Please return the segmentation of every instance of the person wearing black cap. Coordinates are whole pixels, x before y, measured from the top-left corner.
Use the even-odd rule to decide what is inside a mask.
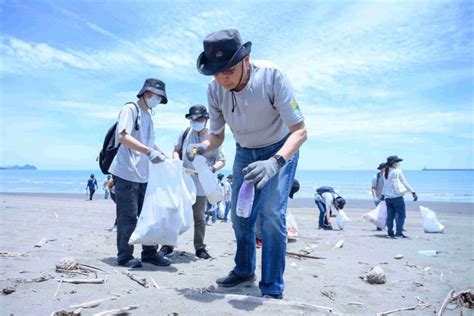
[[[330,217],[333,210],[336,212],[343,209],[346,203],[345,199],[335,192],[334,188],[329,186],[324,186],[316,189],[315,202],[317,206],[320,211],[319,218],[319,229],[332,230],[333,228],[330,221]]]
[[[115,189],[117,224],[117,245],[118,251],[117,260],[119,265],[136,268],[142,266],[141,262],[133,257],[134,246],[128,244],[129,239],[137,224],[137,219],[141,212],[149,175],[149,162],[158,163],[165,160],[165,156],[155,144],[153,122],[149,111],[159,104],[167,104],[167,99],[165,89],[165,84],[160,80],[151,78],[146,80],[142,88],[137,95],[138,101],[134,103],[127,103],[122,109],[118,118],[115,137],[116,145],[121,144],[114,158],[108,171],[113,177]],[[169,260],[158,255],[156,246],[142,246],[141,258],[143,262],[161,266],[165,266],[170,264]]]
[[[299,155],[299,148],[306,140],[307,134],[302,113],[295,99],[293,89],[287,77],[272,63],[264,61],[250,61],[251,42],[242,42],[239,32],[234,29],[225,29],[207,35],[203,42],[204,50],[197,59],[197,69],[201,74],[214,77],[208,87],[208,100],[210,116],[210,136],[208,140],[187,148],[186,153],[191,160],[198,154],[203,154],[220,146],[224,140],[225,125],[228,124],[236,141],[236,154],[233,166],[232,204],[231,215],[237,242],[237,249],[235,257],[235,266],[229,275],[216,281],[221,287],[232,287],[241,283],[255,280],[256,257],[255,240],[255,224],[257,216],[261,215],[263,241],[262,258],[262,277],[259,286],[262,296],[281,299],[284,291],[284,275],[287,236],[285,217],[289,193],[294,177]],[[248,217],[239,217],[235,211],[240,188],[244,180],[256,186],[253,207]]]
[[[384,185],[384,175],[385,171],[386,163],[380,163],[377,169],[378,170],[379,170],[374,176],[372,179],[372,183],[371,190],[375,205],[376,206],[379,204],[382,198]]]
[[[395,239],[396,237],[407,238],[403,233],[406,215],[405,204],[403,196],[406,191],[412,192],[413,201],[418,201],[418,196],[406,180],[402,171],[399,167],[402,159],[395,155],[393,156],[389,156],[386,163],[385,182],[383,194],[387,207],[387,230],[389,238]],[[396,223],[396,232],[394,235],[393,226],[394,218]]]
[[[199,143],[209,138],[209,131],[206,127],[209,114],[205,106],[197,104],[190,107],[188,112],[184,117],[190,121],[190,126],[181,133],[174,148],[173,159],[183,159],[183,167],[194,170],[192,163],[185,155],[181,155],[184,149],[191,144]],[[211,258],[206,249],[206,245],[204,242],[206,226],[205,216],[205,212],[208,207],[207,199],[203,188],[198,179],[197,175],[191,175],[197,190],[196,202],[193,206],[194,230],[194,246],[196,256],[203,259],[207,259]],[[213,173],[225,166],[225,156],[220,146],[216,149],[205,154],[208,166]],[[165,256],[173,252],[173,247],[164,244],[159,251],[160,255]]]

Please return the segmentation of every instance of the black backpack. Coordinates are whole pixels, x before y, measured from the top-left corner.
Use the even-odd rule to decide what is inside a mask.
[[[316,189],[316,193],[320,195],[327,192],[334,194],[335,192],[333,187],[327,186],[324,186],[320,187]]]
[[[105,136],[103,144],[102,149],[99,154],[98,160],[99,162],[99,166],[103,174],[109,174],[108,170],[121,144],[119,143],[115,147],[115,138],[117,125],[117,121],[112,127],[110,127]],[[129,102],[125,104],[133,104],[137,111],[137,116],[135,120],[135,130],[139,131],[139,115],[140,115],[138,107],[135,103]]]
[[[179,158],[182,160],[183,160],[182,156],[183,152],[184,141],[190,130],[190,127],[189,127],[184,131],[181,141],[181,147],[178,151]]]

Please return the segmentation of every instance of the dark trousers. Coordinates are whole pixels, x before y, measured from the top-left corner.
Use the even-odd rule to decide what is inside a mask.
[[[95,194],[95,189],[89,189],[89,192],[90,196],[89,197],[91,201],[93,198],[94,192]]]
[[[320,211],[319,216],[319,228],[323,228],[328,225],[328,222],[326,216],[326,208],[325,204],[318,200],[315,200],[315,202]]]
[[[389,198],[385,198],[387,209],[387,230],[389,235],[393,235],[393,224],[394,218],[396,223],[396,235],[401,235],[403,231],[403,228],[406,216],[405,203],[403,197]]]
[[[126,180],[119,177],[114,177],[115,181],[115,192],[117,216],[117,250],[118,248],[117,260],[119,264],[123,264],[133,258],[133,254],[134,246],[128,244],[130,237],[135,229],[137,223],[137,219],[141,212],[143,204],[147,183],[137,183]],[[152,257],[156,255],[157,246],[142,246],[141,259]]]

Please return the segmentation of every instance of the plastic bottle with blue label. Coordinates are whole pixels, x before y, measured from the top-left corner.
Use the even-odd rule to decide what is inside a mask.
[[[241,186],[238,197],[236,211],[237,216],[244,218],[248,218],[250,215],[252,210],[255,192],[255,190],[254,185],[246,181],[244,181]]]
[[[430,250],[422,250],[418,251],[419,256],[420,255],[429,256],[438,256],[441,252],[442,251]]]

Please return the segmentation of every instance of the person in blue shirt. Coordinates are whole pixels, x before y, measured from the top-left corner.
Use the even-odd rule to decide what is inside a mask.
[[[86,190],[90,191],[89,192],[89,200],[92,200],[96,189],[98,189],[98,186],[97,181],[94,175],[95,174],[91,174],[86,186]]]

